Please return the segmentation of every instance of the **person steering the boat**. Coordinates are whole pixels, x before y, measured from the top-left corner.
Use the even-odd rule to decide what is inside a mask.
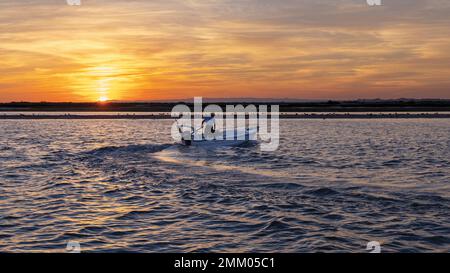
[[[215,122],[215,113],[211,113],[209,117],[205,117],[202,122],[202,127],[204,127],[205,131],[205,132],[210,133],[215,133],[216,129]]]

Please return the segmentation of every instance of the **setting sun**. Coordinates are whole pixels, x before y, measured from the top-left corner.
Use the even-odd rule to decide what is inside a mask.
[[[101,102],[107,102],[109,100],[108,97],[104,96],[102,96],[98,98],[98,101]]]

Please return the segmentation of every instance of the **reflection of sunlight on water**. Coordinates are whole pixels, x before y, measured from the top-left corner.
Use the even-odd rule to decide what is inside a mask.
[[[155,158],[164,162],[187,166],[208,168],[220,171],[231,171],[264,176],[277,177],[281,178],[285,177],[288,178],[289,174],[285,172],[279,172],[271,170],[259,169],[246,166],[236,166],[217,163],[215,159],[216,156],[213,150],[207,150],[195,147],[171,147],[154,154]],[[219,158],[223,160],[223,157]]]

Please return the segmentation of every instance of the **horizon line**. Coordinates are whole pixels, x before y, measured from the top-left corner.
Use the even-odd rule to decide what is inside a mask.
[[[380,98],[365,98],[343,99],[308,99],[286,98],[255,98],[248,97],[244,98],[203,98],[203,102],[215,102],[219,103],[224,102],[330,102],[328,101],[337,102],[362,101],[450,101],[450,98]],[[41,104],[45,103],[60,104],[98,104],[121,103],[170,103],[183,102],[188,103],[193,102],[193,98],[187,98],[181,99],[147,100],[118,100],[96,101],[12,101],[0,102],[0,104],[28,103],[33,104],[31,103]]]

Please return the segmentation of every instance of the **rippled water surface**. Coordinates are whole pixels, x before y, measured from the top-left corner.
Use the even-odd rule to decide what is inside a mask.
[[[28,120],[12,121],[2,120],[0,127],[0,251],[64,251],[68,240],[81,242],[82,251],[140,252],[364,252],[368,241],[379,241],[386,252],[450,251],[450,120],[281,120],[281,147],[275,152],[261,152],[257,143],[221,149],[184,148],[172,143],[169,130],[172,121],[150,120]]]

